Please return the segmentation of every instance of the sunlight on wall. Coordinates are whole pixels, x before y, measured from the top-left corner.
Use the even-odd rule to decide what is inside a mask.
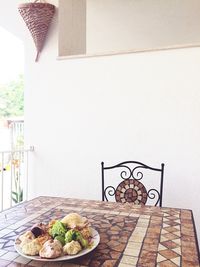
[[[24,72],[24,47],[23,42],[14,35],[11,33],[5,30],[4,28],[0,27],[0,84],[3,84],[13,80],[17,77]]]

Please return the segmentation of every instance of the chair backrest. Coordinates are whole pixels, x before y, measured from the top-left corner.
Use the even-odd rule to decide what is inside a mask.
[[[162,207],[163,186],[164,168],[164,164],[162,163],[160,168],[154,168],[146,165],[140,162],[134,161],[125,161],[113,166],[105,166],[103,161],[101,164],[102,174],[102,201],[113,201],[125,203],[126,202],[132,202],[136,204],[145,204],[150,201],[150,205],[158,206]],[[108,170],[109,172],[109,176],[113,177],[109,180],[107,176]],[[114,178],[111,174],[115,170]],[[111,181],[112,185],[110,185],[108,181]],[[112,170],[111,173],[109,170]]]

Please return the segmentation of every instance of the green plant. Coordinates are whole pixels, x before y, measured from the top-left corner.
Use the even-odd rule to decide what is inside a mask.
[[[20,187],[19,192],[16,192],[12,191],[12,199],[15,203],[19,203],[19,202],[23,201],[23,191]]]
[[[15,203],[19,203],[19,202],[23,201],[23,190],[20,185],[20,178],[19,180],[20,174],[20,161],[19,159],[15,159],[15,161],[14,159],[12,163],[14,170],[14,191],[12,191],[12,199]]]
[[[17,79],[10,82],[8,84],[0,85],[0,118],[6,118],[18,116],[23,116],[24,112],[24,79],[23,75],[19,75]]]

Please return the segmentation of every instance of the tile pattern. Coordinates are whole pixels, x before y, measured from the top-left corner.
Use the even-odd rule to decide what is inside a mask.
[[[145,204],[148,196],[147,191],[145,187],[140,181],[133,179],[127,179],[123,181],[117,186],[115,193],[115,198],[117,202],[121,202],[123,203],[127,202],[137,204]]]
[[[167,211],[163,213],[163,218],[162,227],[159,246],[158,248],[157,261],[161,266],[169,265],[174,266],[180,266],[181,264],[181,241],[180,236],[181,238],[180,225],[181,227],[180,218],[180,211],[174,210],[170,211]]]
[[[0,213],[0,266],[8,266],[12,267],[16,266],[36,266],[41,267],[45,266],[80,267],[84,267],[88,266],[93,267],[128,267],[132,266],[145,267],[153,267],[157,266],[162,267],[191,267],[199,267],[198,249],[191,210],[185,210],[144,206],[140,206],[129,203],[116,203],[86,200],[70,199],[46,197],[39,197],[35,199]],[[101,240],[97,248],[90,253],[82,257],[70,261],[49,263],[34,261],[20,256],[15,252],[13,244],[16,237],[17,236],[31,227],[34,223],[41,222],[47,222],[51,219],[58,219],[71,212],[77,212],[88,218],[92,226],[99,232]]]

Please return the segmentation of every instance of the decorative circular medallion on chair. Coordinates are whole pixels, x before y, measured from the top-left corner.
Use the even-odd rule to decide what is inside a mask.
[[[130,202],[136,204],[145,204],[147,200],[147,193],[146,189],[142,183],[137,180],[133,179],[126,179],[117,186],[115,193],[115,198],[117,202],[123,202],[121,203]]]

